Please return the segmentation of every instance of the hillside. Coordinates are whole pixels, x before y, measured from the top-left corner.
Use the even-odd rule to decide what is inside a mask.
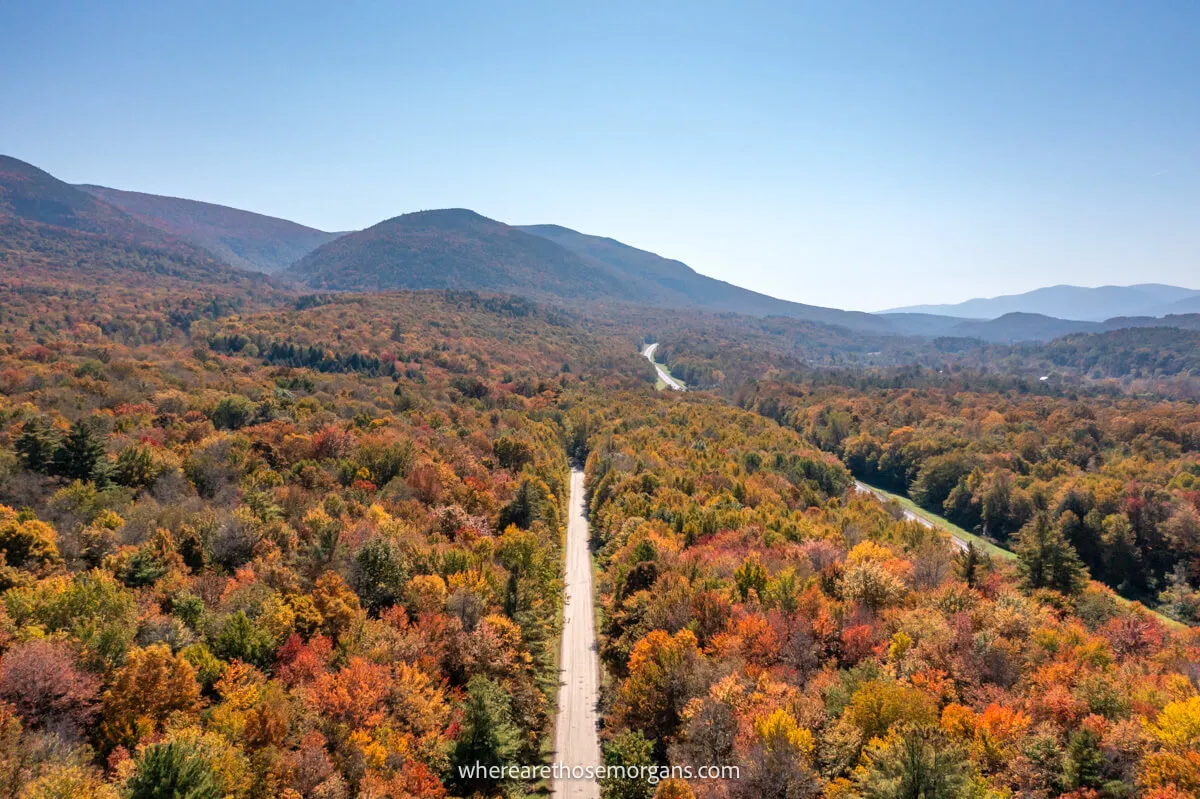
[[[318,247],[342,235],[318,230],[286,220],[215,204],[89,185],[79,185],[79,189],[125,212],[144,223],[203,248],[227,263],[249,271],[274,272],[282,270]]]
[[[189,282],[221,284],[244,282],[246,275],[218,261],[207,252],[146,225],[117,208],[70,185],[29,164],[7,156],[0,156],[0,277],[25,283],[96,283],[114,281],[124,284],[179,279]]]
[[[645,287],[643,302],[670,307],[692,307],[757,316],[784,316],[856,329],[882,332],[915,333],[902,322],[881,323],[878,317],[870,314],[809,305],[778,299],[700,274],[684,263],[627,245],[610,238],[584,234],[558,225],[543,224],[519,227],[524,231],[546,238],[582,256],[597,262]]]
[[[637,300],[637,294],[614,274],[545,239],[461,208],[412,213],[396,217],[327,243],[294,264],[283,274],[312,288],[369,291],[405,289],[462,289],[500,291],[583,300]]]
[[[1162,316],[1172,313],[1186,313],[1200,308],[1200,291],[1161,284],[1138,284],[1129,286],[1105,286],[1093,288],[1064,285],[1047,287],[1024,293],[990,298],[977,298],[956,304],[908,306],[880,312],[885,315],[897,313],[922,313],[982,319],[994,319],[1010,313],[1031,313],[1071,320],[1100,321],[1119,316]]]

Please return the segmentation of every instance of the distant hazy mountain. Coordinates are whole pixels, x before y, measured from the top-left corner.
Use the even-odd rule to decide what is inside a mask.
[[[1044,288],[1020,294],[983,299],[979,298],[956,304],[908,306],[879,312],[883,314],[908,313],[921,313],[981,319],[995,319],[1009,313],[1032,313],[1064,319],[1087,321],[1101,321],[1118,316],[1162,316],[1172,313],[1186,313],[1200,310],[1200,290],[1160,284],[1139,284],[1128,286],[1106,286],[1095,288],[1061,285]]]
[[[994,342],[1043,341],[1074,333],[1101,332],[1104,328],[1101,323],[1061,319],[1040,314],[1013,312],[991,320],[969,320],[958,323],[949,331],[949,335],[981,339]]]
[[[911,333],[903,321],[882,323],[879,317],[864,313],[814,306],[782,300],[699,274],[684,263],[629,246],[614,239],[585,234],[557,225],[542,224],[519,227],[525,231],[546,238],[584,257],[604,265],[638,287],[641,302],[668,307],[693,307],[758,316],[784,316],[865,330]]]
[[[243,274],[213,257],[210,253],[141,222],[121,210],[25,162],[0,155],[0,274],[13,278],[51,280],[77,283],[123,280],[141,282],[162,276],[196,282],[227,282],[240,280]]]
[[[1195,295],[1190,296],[1162,306],[1161,310],[1165,311],[1164,315],[1171,314],[1193,314],[1200,313],[1200,292]]]
[[[285,220],[214,204],[82,184],[78,188],[128,213],[140,221],[208,250],[226,263],[251,271],[276,272],[290,265],[318,247],[342,235],[318,230]]]

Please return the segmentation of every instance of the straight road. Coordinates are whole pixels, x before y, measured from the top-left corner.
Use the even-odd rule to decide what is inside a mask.
[[[555,762],[573,768],[598,766],[601,761],[596,710],[599,686],[599,667],[595,642],[591,562],[588,542],[589,530],[585,514],[583,470],[574,468],[571,472],[567,541],[564,620],[560,661],[560,686],[555,734]],[[596,781],[554,779],[552,789],[554,799],[599,799],[599,786]]]
[[[654,366],[659,377],[670,389],[682,391],[686,390],[684,385],[670,376],[662,366],[655,361],[654,354],[658,346],[657,342],[646,345],[642,353]]]

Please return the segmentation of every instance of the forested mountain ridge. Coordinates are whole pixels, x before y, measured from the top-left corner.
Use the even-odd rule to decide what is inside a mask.
[[[274,272],[282,270],[321,245],[342,235],[318,230],[285,220],[215,204],[91,185],[79,185],[78,188],[126,212],[141,221],[209,251],[218,258],[233,266],[251,271]]]
[[[283,274],[311,288],[353,290],[430,289],[461,289],[503,291],[543,297],[548,296],[581,299],[637,300],[637,292],[615,275],[549,241],[464,209],[445,209],[405,214],[327,243],[295,263]]]
[[[0,274],[8,281],[100,284],[105,282],[151,284],[156,281],[169,280],[216,285],[252,283],[256,280],[225,264],[206,251],[145,224],[113,206],[17,159],[0,155]]]
[[[1051,339],[1063,335],[1139,326],[1195,328],[1200,315],[1189,313],[1187,290],[1148,285],[1133,288],[1171,303],[1174,316],[1122,316],[1095,323],[1019,312],[984,321],[924,313],[866,314],[781,300],[699,274],[685,264],[602,237],[583,234],[558,225],[509,226],[460,208],[406,214],[342,237],[280,219],[207,203],[92,186],[73,187],[26,163],[5,156],[0,165],[0,247],[7,251],[8,272],[35,276],[53,265],[57,280],[81,279],[85,282],[124,273],[143,286],[157,276],[219,284],[247,280],[232,269],[274,272],[311,288],[332,290],[455,289],[508,292],[574,304],[615,304],[739,314],[752,326],[754,318],[784,317],[868,334],[973,338],[998,343]],[[99,236],[85,243],[80,237]]]

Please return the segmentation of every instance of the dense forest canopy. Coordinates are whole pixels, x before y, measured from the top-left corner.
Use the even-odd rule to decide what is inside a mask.
[[[0,335],[0,776],[10,794],[111,796],[176,779],[200,786],[198,796],[434,796],[539,790],[538,785],[460,779],[455,765],[475,761],[542,763],[553,723],[567,460],[585,461],[599,577],[605,757],[614,762],[743,764],[740,782],[660,785],[660,792],[866,796],[908,757],[929,758],[961,789],[1050,793],[1190,790],[1200,778],[1187,726],[1196,712],[1195,635],[1122,602],[1091,577],[1186,621],[1195,621],[1199,421],[1194,404],[1133,397],[1107,389],[1071,398],[1051,387],[953,392],[929,383],[929,372],[834,363],[841,333],[792,321],[761,322],[733,350],[737,320],[666,318],[668,358],[726,358],[722,376],[741,385],[732,404],[715,394],[659,394],[638,348],[655,321],[628,307],[587,314],[507,296],[454,291],[302,296],[279,290],[107,287],[89,279],[67,286],[28,279],[5,290]],[[853,490],[853,475],[899,491],[1026,554],[1014,563],[956,549],[948,538]],[[829,384],[822,369],[858,369],[860,384]],[[637,796],[653,786],[605,784],[606,796]],[[680,331],[710,321],[690,353]],[[899,362],[914,341],[880,346]],[[810,343],[791,353],[777,343],[782,334]]]

